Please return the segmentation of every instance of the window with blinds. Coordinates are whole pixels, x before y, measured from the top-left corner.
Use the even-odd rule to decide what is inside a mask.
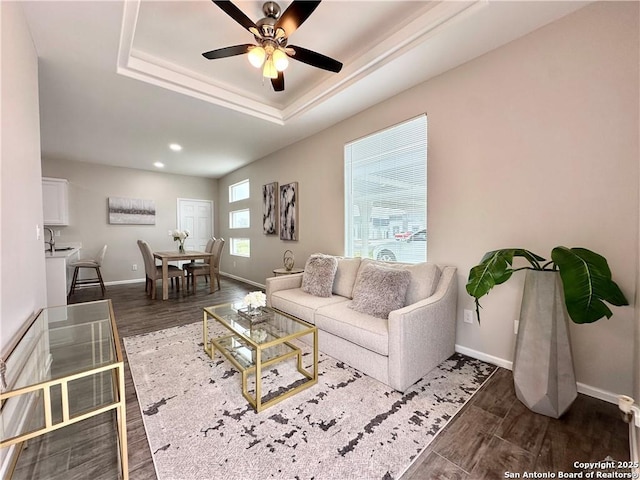
[[[345,254],[350,257],[357,256],[382,260],[415,263],[426,261],[427,187],[427,118],[425,114],[415,118],[345,145]]]

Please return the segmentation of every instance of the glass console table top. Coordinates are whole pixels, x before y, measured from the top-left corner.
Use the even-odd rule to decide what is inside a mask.
[[[97,301],[42,309],[17,339],[13,343],[11,353],[6,356],[6,387],[0,394],[1,423],[0,446],[6,447],[109,411],[116,411],[122,467],[120,474],[123,479],[128,477],[126,457],[126,425],[124,391],[124,365],[110,300]]]

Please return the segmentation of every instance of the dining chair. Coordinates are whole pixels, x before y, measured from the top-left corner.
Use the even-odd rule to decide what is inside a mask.
[[[102,277],[100,269],[104,260],[107,248],[107,245],[104,245],[96,256],[92,259],[80,259],[69,263],[70,267],[74,268],[71,286],[68,295],[68,300],[74,293],[77,285],[100,285],[102,292],[102,296],[104,297],[106,289]],[[78,279],[79,273],[81,268],[90,268],[96,271],[97,276],[93,278]]]
[[[182,265],[183,270],[184,269],[187,282],[187,290],[189,290],[190,281],[191,277],[190,272],[194,269],[202,267],[206,265],[207,269],[209,264],[205,261],[191,260],[191,261]],[[212,253],[213,246],[216,239],[213,235],[208,240],[204,251],[208,253]],[[205,277],[206,280],[209,277]]]
[[[204,263],[193,263],[185,264],[183,267],[187,273],[187,289],[189,289],[190,282],[193,287],[195,292],[197,289],[196,279],[198,275],[205,275],[205,282],[209,277],[210,271],[210,265],[208,261]],[[210,261],[213,262],[214,273],[216,277],[218,288],[219,290],[221,288],[220,283],[219,268],[220,260],[225,242],[223,238],[218,238],[213,241],[209,252],[213,254]]]
[[[147,242],[143,240],[138,240],[137,242],[142,254],[145,267],[145,291],[152,299],[156,299],[156,284],[157,280],[162,280],[162,266],[156,265],[152,250]],[[173,278],[177,279],[177,288],[180,289],[181,280],[184,288],[184,275],[183,270],[173,265],[168,265],[168,278],[173,282]]]

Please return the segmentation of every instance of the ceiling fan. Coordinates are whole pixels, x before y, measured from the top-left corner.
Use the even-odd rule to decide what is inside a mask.
[[[215,4],[254,36],[256,44],[244,44],[226,47],[206,52],[201,55],[208,59],[216,59],[245,54],[246,53],[251,64],[257,68],[263,68],[263,77],[270,78],[274,91],[284,91],[284,71],[287,67],[289,57],[312,66],[333,72],[339,72],[342,67],[342,63],[319,53],[294,45],[288,45],[288,37],[310,17],[321,1],[298,1],[294,0],[282,14],[279,6],[276,2],[270,1],[264,3],[263,10],[265,17],[255,23],[246,16],[239,8],[229,1],[213,1]]]

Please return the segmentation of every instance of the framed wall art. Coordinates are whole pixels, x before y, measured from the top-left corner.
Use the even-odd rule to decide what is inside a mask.
[[[114,224],[155,225],[155,216],[156,214],[155,201],[142,199],[115,197],[108,197],[108,209],[109,223]]]
[[[263,202],[263,233],[269,235],[273,235],[277,234],[278,220],[278,182],[274,182],[262,186]]]
[[[299,239],[298,224],[298,182],[294,182],[280,186],[279,204],[280,218],[279,224],[281,240],[295,241]]]

